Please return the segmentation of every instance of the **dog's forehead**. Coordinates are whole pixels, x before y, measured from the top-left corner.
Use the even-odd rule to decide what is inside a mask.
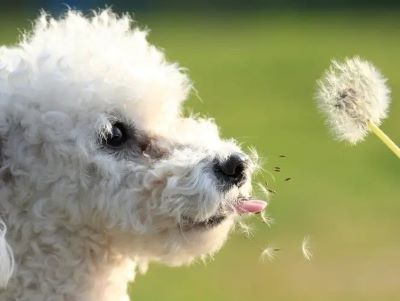
[[[3,90],[10,94],[25,93],[24,97],[54,109],[58,107],[76,107],[109,111],[111,107],[127,113],[132,118],[144,125],[169,123],[179,115],[181,105],[191,88],[190,80],[178,65],[166,61],[163,52],[148,43],[146,38],[147,32],[133,26],[133,21],[127,16],[120,17],[107,10],[89,17],[84,17],[79,12],[70,11],[61,19],[56,20],[44,15],[37,19],[31,33],[26,34],[21,42],[14,48],[0,51],[0,71],[8,73],[1,80],[7,87]]]

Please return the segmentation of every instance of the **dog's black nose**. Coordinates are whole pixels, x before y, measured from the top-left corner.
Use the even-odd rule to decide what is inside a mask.
[[[225,182],[239,186],[242,184],[245,179],[245,172],[247,161],[247,157],[240,153],[232,153],[228,158],[221,162],[219,161],[215,163],[215,169],[217,177],[221,178]]]

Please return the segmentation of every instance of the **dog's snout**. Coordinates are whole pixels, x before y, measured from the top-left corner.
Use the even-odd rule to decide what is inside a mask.
[[[242,184],[245,178],[245,172],[247,161],[247,157],[240,153],[232,153],[228,158],[223,161],[217,161],[215,164],[215,169],[217,176],[226,182],[233,184],[238,186]]]

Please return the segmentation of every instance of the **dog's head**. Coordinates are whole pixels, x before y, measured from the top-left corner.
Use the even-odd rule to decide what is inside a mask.
[[[173,264],[187,262],[199,255],[211,253],[220,248],[237,216],[243,213],[260,212],[264,207],[263,203],[251,200],[251,176],[256,164],[256,158],[243,153],[234,140],[222,140],[213,120],[191,116],[185,117],[180,108],[192,86],[186,75],[177,65],[166,62],[163,53],[147,42],[145,32],[131,27],[131,20],[127,16],[120,18],[107,10],[89,19],[72,10],[62,19],[56,20],[43,16],[36,21],[33,32],[27,35],[15,48],[0,48],[0,135],[3,139],[3,169],[12,175],[15,190],[21,199],[29,199],[32,213],[38,223],[48,224],[52,221],[71,226],[87,225],[109,235],[113,246],[121,251],[141,258],[159,260]]]

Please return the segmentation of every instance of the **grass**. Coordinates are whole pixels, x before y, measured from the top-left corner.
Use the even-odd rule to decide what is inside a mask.
[[[205,15],[138,15],[137,19],[152,29],[150,40],[167,50],[168,57],[187,67],[202,100],[193,95],[185,105],[194,111],[214,117],[221,127],[222,134],[227,137],[235,137],[246,146],[255,146],[264,158],[266,170],[275,175],[275,183],[266,172],[258,176],[259,181],[268,181],[277,191],[269,207],[269,213],[277,220],[271,231],[256,218],[252,219],[256,232],[250,240],[236,232],[222,251],[207,265],[199,264],[178,269],[153,264],[145,277],[139,276],[131,288],[133,300],[200,300],[237,301],[285,300],[396,301],[400,294],[400,241],[399,237],[400,219],[400,162],[372,134],[365,142],[355,147],[333,141],[314,105],[315,82],[329,64],[331,58],[341,58],[357,54],[373,62],[388,77],[393,93],[393,102],[389,119],[381,126],[395,141],[400,142],[400,61],[398,55],[400,51],[398,13],[300,13],[280,14],[269,11],[243,14]],[[13,17],[1,21],[0,40],[9,43],[15,41],[16,27],[25,23]],[[282,249],[275,262],[261,264],[258,257],[268,241],[274,243]],[[301,244],[303,237],[310,234],[314,257],[309,263],[301,256]],[[278,174],[272,171],[274,166],[280,166],[282,171]],[[288,158],[279,158],[279,154],[285,154]],[[285,182],[286,176],[293,179]]]

